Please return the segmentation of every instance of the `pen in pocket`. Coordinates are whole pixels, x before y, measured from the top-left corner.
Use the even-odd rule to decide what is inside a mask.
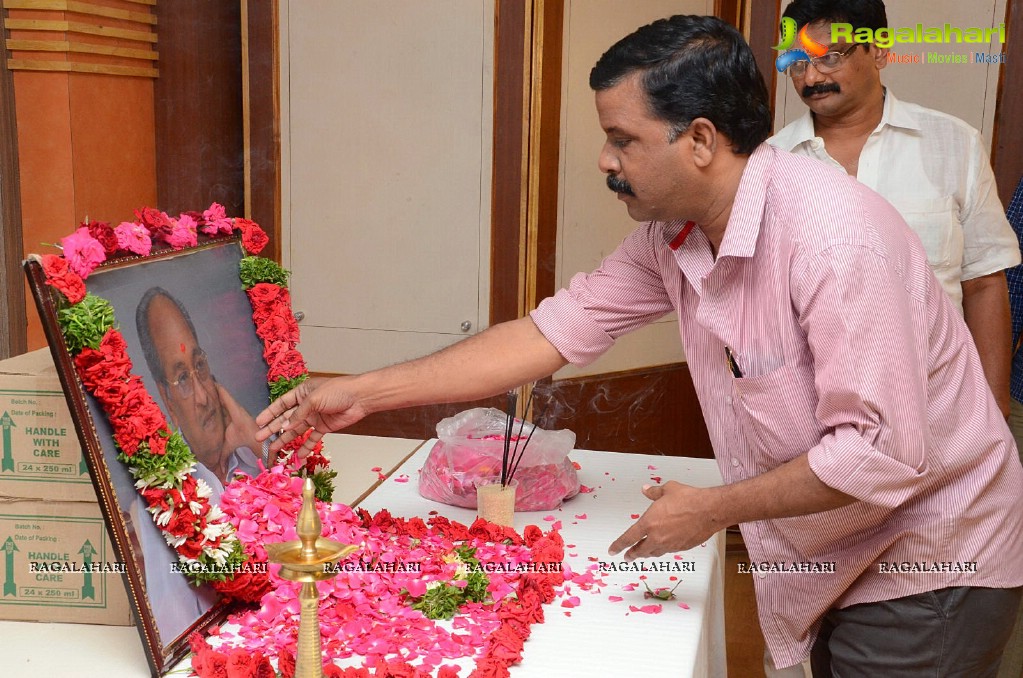
[[[727,367],[731,374],[735,378],[742,378],[743,375],[738,365],[732,352],[728,346],[724,346]]]

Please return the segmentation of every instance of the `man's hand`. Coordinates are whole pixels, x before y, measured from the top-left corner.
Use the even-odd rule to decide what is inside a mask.
[[[312,428],[311,433],[298,453],[300,458],[307,456],[326,433],[340,430],[357,422],[370,413],[358,404],[357,396],[350,388],[351,377],[339,377],[331,379],[317,378],[309,379],[276,400],[255,418],[255,424],[260,428],[256,433],[256,439],[262,441],[274,434],[279,435],[270,447],[271,453],[275,453],[288,443]]]
[[[227,459],[237,448],[246,447],[259,456],[261,445],[256,435],[258,428],[251,414],[241,406],[237,402],[223,385],[216,383],[224,414],[225,427],[224,452],[220,458]]]
[[[629,561],[639,558],[660,556],[666,553],[686,550],[703,543],[726,525],[719,525],[705,509],[707,502],[701,495],[707,491],[672,481],[663,485],[645,486],[643,492],[653,503],[633,526],[628,529],[610,546],[609,553],[615,555],[627,547],[631,546],[625,554],[625,559]]]

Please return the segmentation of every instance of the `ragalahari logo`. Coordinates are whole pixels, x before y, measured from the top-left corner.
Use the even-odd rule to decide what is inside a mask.
[[[809,61],[811,57],[819,57],[827,53],[828,47],[816,41],[807,34],[807,25],[798,31],[798,38],[801,48],[791,49],[797,40],[796,21],[790,17],[783,17],[780,26],[780,43],[772,48],[781,52],[776,60],[776,67],[779,72],[784,72],[791,64],[802,60]]]

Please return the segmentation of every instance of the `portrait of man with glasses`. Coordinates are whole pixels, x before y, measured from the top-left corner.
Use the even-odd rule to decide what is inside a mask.
[[[89,278],[89,290],[109,301],[133,362],[133,368],[163,412],[169,428],[180,433],[196,458],[195,476],[211,488],[210,501],[218,504],[225,487],[238,474],[258,475],[261,444],[255,441],[254,416],[269,400],[262,341],[256,336],[250,302],[239,282],[239,263],[244,253],[237,244],[226,243],[178,255],[131,265],[97,269]],[[111,427],[98,405],[89,398],[93,424],[130,548],[124,559],[144,581],[146,597],[162,642],[165,646],[184,633],[221,599],[210,586],[194,587],[181,569],[175,550],[168,545],[134,486],[135,479],[119,459]]]
[[[252,415],[240,406],[224,386],[218,383],[210,368],[209,358],[199,343],[195,327],[185,306],[162,287],[151,287],[143,296],[136,310],[136,324],[140,344],[171,423],[182,435],[198,461],[196,476],[206,481],[213,491],[213,501],[217,500],[225,485],[240,471],[255,477],[260,471],[256,451],[261,448],[255,440],[256,426]]]

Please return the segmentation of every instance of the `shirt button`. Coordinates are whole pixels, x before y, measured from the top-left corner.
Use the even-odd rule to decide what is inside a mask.
[[[811,147],[815,150],[820,150],[823,146],[823,141],[819,138],[814,138],[811,143]]]
[[[732,458],[731,461],[733,467],[739,467],[740,463],[738,459],[736,458]]]
[[[725,399],[725,401],[727,405],[731,405],[733,401],[731,396],[726,396]]]
[[[760,578],[763,579],[767,577],[767,573],[766,572],[758,571],[758,573],[757,573]]]

